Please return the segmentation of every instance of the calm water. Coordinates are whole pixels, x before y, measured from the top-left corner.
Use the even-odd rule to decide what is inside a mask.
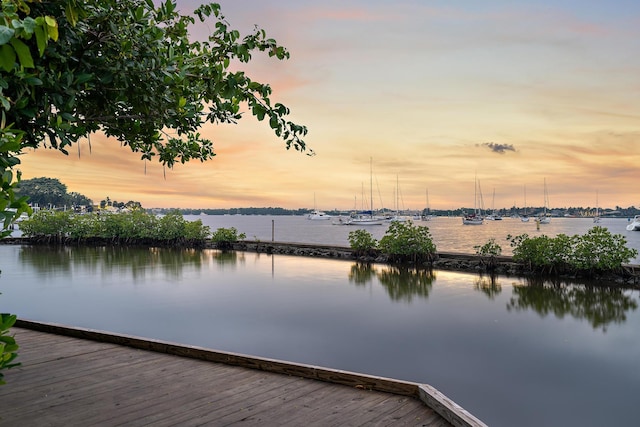
[[[446,251],[466,253],[475,253],[474,246],[484,244],[492,237],[501,245],[504,255],[511,255],[511,249],[506,238],[508,234],[515,235],[528,234],[532,236],[546,235],[552,237],[559,234],[574,235],[582,235],[595,225],[605,227],[612,233],[624,236],[630,248],[638,249],[639,256],[630,262],[640,265],[640,232],[626,231],[628,219],[605,218],[598,224],[594,224],[591,218],[553,218],[550,224],[540,225],[538,230],[534,221],[524,223],[517,219],[507,218],[501,221],[487,221],[484,225],[476,226],[462,225],[461,217],[438,217],[430,221],[415,221],[415,225],[427,226],[439,251]],[[271,241],[294,242],[328,244],[348,246],[348,234],[357,227],[351,226],[340,226],[332,225],[332,221],[311,221],[301,216],[222,216],[192,215],[184,217],[189,220],[199,219],[212,229],[234,227],[240,232],[244,232],[249,240]],[[388,225],[363,227],[378,240],[383,237]]]
[[[636,400],[640,392],[640,334],[639,291],[618,289],[594,289],[578,284],[531,283],[507,277],[491,278],[453,272],[416,273],[379,265],[367,267],[344,261],[247,253],[118,248],[74,248],[56,249],[0,245],[0,308],[24,318],[104,330],[431,384],[491,426],[583,426],[636,425],[640,415]],[[296,217],[229,217],[198,217],[215,228],[234,226],[251,238],[270,240],[273,219],[276,240],[344,244],[350,228],[313,223]],[[463,228],[458,219],[438,218],[428,224],[439,249],[472,252],[473,245],[506,232],[511,221],[511,234],[535,233],[535,227],[513,220]],[[555,218],[551,225],[568,223],[562,233],[577,234],[593,225],[585,220]],[[625,220],[607,220],[601,225],[624,230]],[[467,244],[456,243],[455,235],[468,237]],[[382,236],[385,227],[371,227],[371,231]]]

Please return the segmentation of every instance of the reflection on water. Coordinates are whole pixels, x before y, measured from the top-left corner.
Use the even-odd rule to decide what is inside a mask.
[[[351,267],[348,277],[349,281],[358,285],[365,285],[371,282],[375,276],[376,272],[372,264],[368,263],[354,263]]]
[[[158,248],[101,247],[56,247],[22,246],[18,255],[19,262],[32,268],[38,277],[65,276],[82,269],[85,274],[120,277],[125,276],[136,282],[144,281],[148,273],[161,274],[167,279],[177,281],[181,279],[185,271],[198,271],[213,262],[220,270],[234,271],[246,262],[247,253],[231,251]],[[552,314],[561,319],[565,316],[588,320],[593,328],[605,331],[611,323],[619,324],[626,321],[627,312],[637,310],[638,304],[629,291],[615,287],[601,287],[550,279],[528,278],[520,284],[514,283],[511,297],[506,307],[509,312],[532,310],[543,317]],[[411,302],[415,296],[427,300],[437,276],[435,271],[428,269],[420,269],[396,266],[353,263],[348,273],[348,281],[358,286],[370,285],[376,280],[383,288],[392,302]],[[498,275],[479,275],[473,282],[473,288],[493,300],[503,291]],[[271,256],[272,265],[276,264],[276,257]]]
[[[551,313],[561,320],[565,315],[580,320],[588,320],[594,329],[601,328],[604,332],[611,323],[621,324],[626,321],[628,312],[636,310],[639,304],[632,295],[631,291],[615,287],[599,287],[550,279],[546,280],[526,279],[522,285],[514,282],[512,295],[507,304],[507,312],[532,310],[544,317]],[[362,286],[369,284],[376,278],[384,288],[391,301],[411,302],[414,296],[427,300],[437,275],[433,270],[409,268],[400,266],[384,266],[361,263],[355,263],[351,266],[348,276],[349,282]],[[484,294],[492,301],[502,292],[502,286],[497,275],[488,276],[480,274],[473,283],[474,289]]]
[[[612,287],[598,287],[576,284],[549,281],[541,284],[518,286],[514,286],[512,296],[507,305],[507,310],[512,311],[532,310],[543,317],[552,314],[561,319],[566,316],[570,316],[576,319],[586,319],[594,329],[601,328],[604,333],[611,323],[621,324],[627,321],[627,313],[637,309],[638,303],[634,298],[629,290]]]
[[[185,270],[200,270],[212,260],[220,268],[229,267],[235,268],[238,263],[244,263],[246,254],[229,251],[188,249],[119,247],[62,247],[22,246],[18,255],[19,262],[32,268],[39,277],[49,277],[53,274],[61,275],[68,274],[81,270],[86,274],[95,274],[105,278],[110,275],[131,277],[135,283],[144,280],[147,274],[152,271],[160,271],[168,280],[177,280],[181,279]]]
[[[208,250],[125,248],[52,248],[0,245],[0,305],[23,318],[97,329],[253,355],[432,384],[489,425],[529,427],[544,425],[592,427],[611,425],[613,413],[616,425],[637,425],[636,397],[640,394],[640,374],[636,367],[640,356],[640,319],[637,290],[598,287],[583,283],[525,279],[435,270],[419,270],[376,264],[359,264],[340,260]]]
[[[433,283],[435,279],[435,273],[429,269],[417,269],[404,267],[388,266],[378,271],[377,276],[379,281],[383,285],[392,301],[398,301],[411,302],[414,295],[415,296],[427,299]]]
[[[363,263],[356,263],[351,266],[348,277],[349,281],[358,285],[365,285],[372,282],[375,276],[384,288],[392,301],[398,301],[411,302],[414,296],[428,298],[429,292],[436,277],[433,270],[425,269],[409,268],[405,266],[375,266],[371,264]]]
[[[491,275],[487,276],[480,274],[474,284],[474,288],[479,291],[485,294],[489,299],[494,300],[496,296],[502,292],[502,287],[496,275]]]
[[[209,251],[212,257],[216,262],[219,267],[230,267],[234,269],[237,267],[237,264],[243,264],[245,261],[245,253],[241,252],[229,251],[224,250],[220,251],[216,250]]]

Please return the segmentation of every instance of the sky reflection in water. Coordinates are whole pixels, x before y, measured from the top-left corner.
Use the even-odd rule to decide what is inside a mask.
[[[447,271],[416,272],[381,265],[363,266],[352,262],[248,253],[121,248],[48,248],[0,245],[1,265],[0,285],[2,309],[25,318],[104,330],[432,384],[491,426],[609,425],[615,413],[615,425],[633,424],[637,418],[635,397],[640,393],[638,291],[548,283],[527,284],[524,280],[502,277],[493,278]]]

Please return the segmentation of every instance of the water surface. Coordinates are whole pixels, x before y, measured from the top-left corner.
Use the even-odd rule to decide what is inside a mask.
[[[52,248],[0,245],[0,300],[2,311],[14,312],[23,318],[97,329],[431,384],[491,426],[578,426],[637,425],[637,397],[640,393],[640,318],[638,312],[638,291],[558,283],[528,283],[519,279],[503,277],[493,278],[447,271],[415,272],[379,265],[365,266],[346,261],[232,252],[126,248]]]
[[[537,226],[534,220],[524,223],[518,219],[506,218],[500,221],[486,221],[480,226],[462,225],[461,217],[437,217],[430,221],[415,221],[413,224],[428,227],[438,251],[447,251],[465,253],[475,253],[474,245],[484,245],[491,237],[501,246],[504,255],[511,255],[511,248],[505,237],[526,234],[532,237],[543,235],[554,237],[560,234],[571,235],[583,235],[595,225],[606,228],[613,234],[620,234],[626,239],[628,247],[638,249],[639,255],[630,262],[640,264],[640,232],[625,230],[629,219],[615,218],[603,218],[600,223],[594,224],[591,218],[552,218],[551,223]],[[361,227],[332,225],[332,221],[311,221],[302,216],[225,215],[221,216],[197,215],[186,215],[187,220],[200,220],[212,229],[234,227],[240,232],[245,233],[248,240],[291,242],[311,243],[349,246],[348,233],[358,228],[365,228],[379,241],[384,235],[389,225]]]

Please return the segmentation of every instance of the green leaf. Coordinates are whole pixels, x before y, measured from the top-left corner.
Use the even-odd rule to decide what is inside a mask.
[[[0,45],[4,45],[8,43],[13,37],[15,33],[15,30],[6,26],[2,25],[0,25]]]
[[[35,30],[38,26],[36,20],[30,17],[26,17],[23,21],[22,24],[24,29],[27,34],[33,34]]]
[[[14,315],[6,313],[1,313],[0,316],[0,331],[3,331],[8,329],[14,325],[17,319],[17,315]]]
[[[75,27],[77,25],[78,21],[78,12],[74,6],[73,5],[71,1],[68,1],[65,10],[65,15],[70,24]]]
[[[49,16],[45,16],[45,21],[48,27],[57,27],[57,23],[54,17]]]
[[[76,84],[80,85],[85,83],[93,78],[93,74],[88,73],[84,73],[82,74],[78,74],[75,79],[75,84]]]
[[[53,17],[47,16],[46,15],[45,20],[47,24],[47,29],[48,37],[52,40],[57,41],[59,36],[58,27],[57,23]]]
[[[27,68],[34,68],[34,64],[33,59],[28,47],[25,43],[18,39],[13,39],[9,42],[13,47],[18,57],[19,62],[22,67]]]
[[[39,55],[42,56],[46,47],[47,41],[47,37],[43,28],[39,26],[35,28],[35,31],[36,39]]]
[[[16,59],[16,55],[14,50],[12,46],[8,44],[3,44],[5,45],[0,46],[0,67],[4,70],[8,72],[12,70],[14,66]],[[7,104],[6,110],[9,109]],[[4,101],[3,104],[4,107]]]
[[[270,119],[270,127],[273,129],[278,129],[279,127],[279,122],[277,116],[273,115]]]

